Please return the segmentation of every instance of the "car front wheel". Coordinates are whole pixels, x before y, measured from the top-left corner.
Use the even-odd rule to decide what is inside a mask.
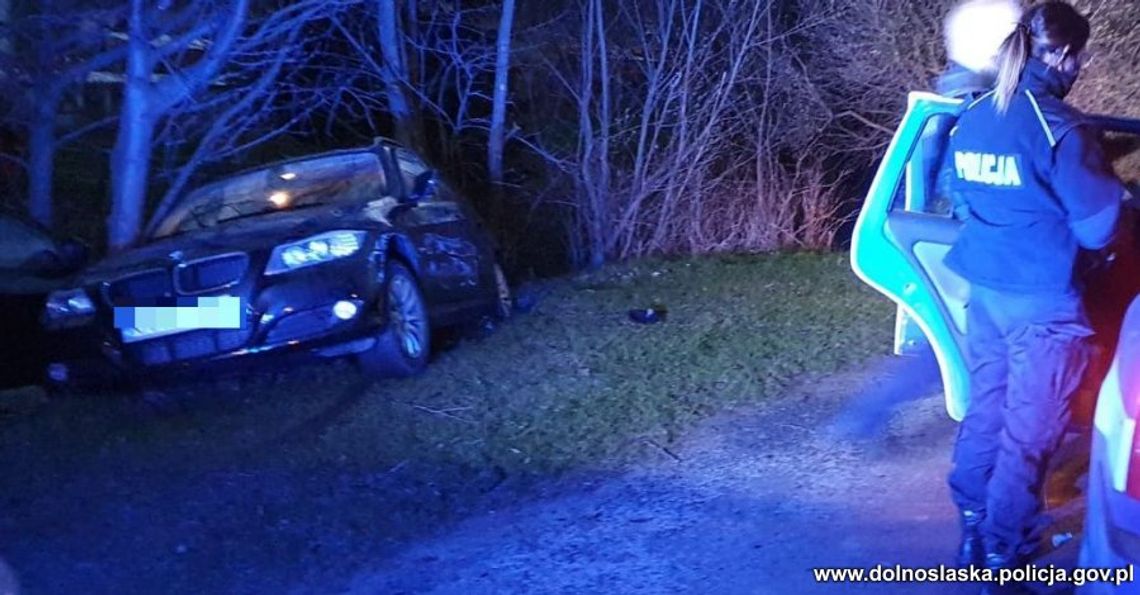
[[[382,377],[406,377],[420,373],[426,366],[430,352],[430,327],[426,305],[415,278],[405,265],[393,260],[387,263],[384,295],[378,306],[384,309],[387,323],[377,338],[376,344],[370,349],[358,355],[358,362],[365,372]]]

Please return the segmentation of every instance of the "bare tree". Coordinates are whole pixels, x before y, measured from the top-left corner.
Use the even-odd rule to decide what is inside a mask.
[[[177,133],[182,121],[199,123],[190,157],[181,163],[157,209],[158,216],[165,212],[199,167],[243,151],[277,137],[306,114],[304,109],[296,110],[290,117],[261,128],[277,99],[281,74],[294,65],[296,45],[307,24],[357,2],[353,0],[304,0],[259,6],[255,16],[249,0],[219,0],[209,4],[191,3],[179,10],[167,6],[149,10],[143,0],[131,0],[128,34],[128,61],[119,131],[112,157],[113,179],[112,212],[108,223],[110,248],[119,249],[137,241],[146,208],[145,198],[152,171],[151,162],[157,130],[166,121],[167,142],[185,142],[186,136]]]
[[[0,0],[0,23],[8,24],[12,22],[13,13],[11,0]],[[9,54],[12,50],[11,39],[6,35],[0,38],[0,54]]]
[[[332,18],[358,3],[352,0],[303,2],[290,9],[276,10],[257,18],[233,46],[222,74],[192,101],[182,102],[170,112],[157,136],[164,153],[172,157],[153,176],[165,188],[151,215],[146,229],[148,233],[154,230],[201,171],[212,164],[239,161],[244,155],[285,135],[295,133],[339,93],[344,80],[333,56],[326,49],[333,32]]]
[[[403,49],[403,38],[400,31],[400,13],[395,4],[395,0],[378,0],[377,22],[379,33],[379,40],[383,58],[380,69],[386,90],[389,110],[394,120],[397,140],[408,146],[414,146],[416,138],[416,124],[414,120],[412,106],[404,92],[409,80]]]
[[[488,144],[488,169],[491,183],[497,186],[503,183],[503,156],[508,95],[512,30],[515,12],[515,0],[503,0],[500,22],[497,34],[495,76],[492,112]]]
[[[422,148],[426,127],[420,126],[421,118],[433,125],[435,143],[450,155],[469,133],[478,133],[484,143],[491,120],[482,114],[492,111],[492,92],[487,88],[495,70],[496,61],[495,44],[484,41],[491,35],[485,27],[495,13],[486,6],[470,8],[461,2],[418,4],[425,9],[413,20],[409,9],[406,26],[393,31],[361,26],[360,19],[344,19],[337,23],[341,36],[354,51],[341,68],[352,75],[343,77],[342,94],[333,115],[338,118],[357,118],[370,122],[373,134],[382,130],[374,114],[391,115],[397,139]],[[387,8],[377,1],[378,19]],[[384,35],[398,37],[396,42],[380,39]],[[481,167],[478,173],[483,177],[487,171]]]
[[[0,21],[0,39],[6,49],[0,52],[0,92],[10,109],[3,123],[22,131],[27,140],[26,156],[9,154],[2,157],[23,167],[27,180],[27,208],[33,218],[50,227],[54,223],[53,194],[53,176],[55,155],[60,148],[90,132],[96,126],[83,126],[60,135],[59,110],[66,95],[84,83],[89,75],[124,60],[125,52],[120,48],[109,45],[111,28],[122,15],[120,10],[95,7],[67,0],[44,0],[31,13]],[[109,124],[105,121],[94,124]]]
[[[464,178],[531,200],[532,212],[566,214],[576,262],[588,265],[649,254],[828,245],[847,172],[864,172],[884,149],[910,90],[925,88],[943,66],[939,22],[953,0],[793,0],[649,0],[632,4],[603,0],[560,0],[550,3],[364,0],[164,0],[106,0],[124,10],[74,11],[54,30],[83,29],[84,35],[57,34],[43,45],[42,56],[66,56],[66,60],[18,61],[15,52],[31,46],[28,28],[7,27],[0,39],[0,72],[6,122],[27,134],[29,151],[6,159],[28,169],[32,212],[50,220],[52,155],[60,146],[113,119],[61,127],[57,105],[94,70],[125,67],[119,133],[113,148],[112,247],[133,243],[149,207],[147,191],[156,191],[151,225],[208,166],[241,161],[251,149],[305,128],[343,143],[351,133],[364,139],[391,128],[401,141],[431,152]],[[1134,5],[1124,0],[1087,0],[1097,6],[1097,44],[1110,50],[1089,71],[1076,99],[1097,111],[1128,111],[1136,85],[1107,73],[1134,67],[1138,55],[1129,49]],[[518,188],[503,185],[507,167],[517,174]],[[78,0],[50,0],[41,6],[63,7]]]
[[[595,266],[609,257],[625,258],[650,253],[685,251],[711,243],[704,226],[707,219],[722,216],[715,205],[721,190],[729,190],[731,178],[742,173],[741,138],[736,134],[755,118],[754,108],[744,104],[746,90],[756,85],[751,77],[759,69],[762,48],[775,37],[763,27],[767,4],[726,0],[670,0],[622,6],[615,12],[598,0],[587,0],[581,32],[581,57],[576,80],[563,76],[578,105],[579,134],[576,175],[587,262]]]
[[[844,149],[857,167],[867,167],[884,149],[898,119],[905,108],[909,91],[930,89],[933,81],[946,65],[941,32],[942,20],[957,0],[927,0],[920,2],[900,0],[798,0],[797,10],[804,14],[822,15],[819,24],[804,32],[797,60],[801,65],[802,98],[813,110],[803,122],[810,122],[828,138],[828,144]]]
[[[161,117],[211,83],[220,73],[246,22],[249,0],[237,0],[175,11],[163,3],[156,9],[149,8],[144,0],[130,0],[127,33],[128,55],[119,130],[112,155],[112,206],[108,228],[109,247],[114,251],[134,244],[139,235],[143,219],[155,129]],[[159,76],[159,67],[171,65],[174,59],[186,55],[192,44],[212,35],[206,50],[191,66],[179,69],[176,76]]]

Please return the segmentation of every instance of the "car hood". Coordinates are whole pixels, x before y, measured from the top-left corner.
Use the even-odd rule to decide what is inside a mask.
[[[176,261],[188,261],[229,252],[244,252],[267,251],[278,245],[330,230],[347,228],[376,227],[375,220],[364,216],[362,209],[337,205],[282,212],[236,220],[220,226],[156,240],[148,244],[109,256],[79,275],[79,284],[88,285],[135,272],[169,265]]]

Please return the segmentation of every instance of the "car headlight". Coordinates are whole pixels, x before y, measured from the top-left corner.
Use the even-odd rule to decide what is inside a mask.
[[[365,242],[366,232],[345,230],[323,233],[295,242],[278,246],[274,249],[265,270],[266,275],[280,274],[350,256],[358,252]]]
[[[52,292],[47,299],[45,307],[45,316],[47,323],[56,322],[90,316],[95,313],[95,305],[83,289],[72,289]]]

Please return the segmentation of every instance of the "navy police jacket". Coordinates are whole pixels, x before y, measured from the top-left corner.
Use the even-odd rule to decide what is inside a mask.
[[[1086,123],[1082,114],[1062,101],[1067,89],[1061,75],[1035,58],[1030,60],[1006,115],[998,114],[992,93],[982,96],[963,111],[948,144],[945,165],[951,170],[950,191],[969,211],[960,237],[947,256],[945,264],[972,284],[1017,293],[1072,292],[1074,269],[1079,249],[1102,249],[1112,240],[1125,190],[1102,152],[1098,131]]]

